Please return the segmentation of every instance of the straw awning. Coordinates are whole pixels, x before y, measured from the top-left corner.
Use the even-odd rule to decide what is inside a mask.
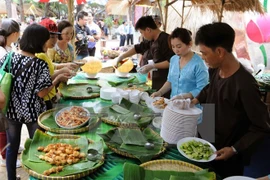
[[[129,8],[130,4],[128,0],[108,0],[107,4],[106,5],[106,10],[107,14],[112,15],[127,15],[128,13]]]
[[[250,11],[257,12],[262,14],[264,13],[264,9],[262,5],[259,0],[171,0],[167,0],[165,7],[165,11],[164,15],[165,21],[165,27],[166,29],[168,18],[168,7],[172,7],[177,13],[180,16],[181,20],[181,27],[184,24],[186,19],[185,14],[190,14],[191,9],[194,8],[199,8],[203,11],[206,10],[210,10],[216,14],[217,14],[218,20],[220,23],[222,20],[223,16],[223,12],[226,11],[241,12]],[[180,11],[173,7],[174,3],[178,2],[178,5],[180,1],[181,1],[182,7]],[[188,13],[184,11],[188,9]]]

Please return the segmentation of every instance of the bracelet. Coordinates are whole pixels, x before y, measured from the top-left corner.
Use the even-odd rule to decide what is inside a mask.
[[[232,149],[235,154],[237,154],[238,153],[236,149],[232,146],[231,147]]]

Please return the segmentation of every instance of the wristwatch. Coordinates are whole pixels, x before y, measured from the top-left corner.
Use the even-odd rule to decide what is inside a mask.
[[[238,153],[236,149],[232,146],[231,147],[232,149],[235,154],[237,154]]]

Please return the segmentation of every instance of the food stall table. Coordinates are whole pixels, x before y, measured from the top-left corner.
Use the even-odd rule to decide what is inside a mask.
[[[91,179],[100,180],[107,180],[111,179],[118,180],[123,180],[123,166],[125,162],[133,163],[136,164],[140,164],[140,161],[136,159],[133,159],[122,156],[115,153],[105,146],[104,148],[105,160],[104,164],[98,169],[93,173],[86,177],[80,178],[83,180],[93,180]],[[103,107],[112,105],[112,102],[98,98],[93,99],[76,100],[72,99],[61,99],[58,106],[62,107],[65,106],[82,106],[88,108],[93,108],[94,111],[98,111],[99,109]],[[204,169],[207,168],[211,169],[209,163],[202,163],[194,162],[186,158],[180,154],[175,145],[171,145],[166,148],[166,152],[162,154],[157,159],[166,159],[179,160],[193,164]],[[104,133],[111,129],[113,129],[115,126],[110,125],[100,121],[96,126],[88,131],[80,133],[74,135],[84,136],[94,141],[98,141],[102,138],[98,134]],[[35,177],[30,176],[29,180],[36,180]],[[55,133],[47,132],[48,134],[53,135],[58,135]],[[153,125],[148,125],[156,131],[159,131],[152,126]],[[217,180],[221,179],[217,174]]]

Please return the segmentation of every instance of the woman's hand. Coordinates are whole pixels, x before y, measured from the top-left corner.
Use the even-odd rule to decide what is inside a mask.
[[[73,63],[66,63],[65,66],[66,67],[71,70],[73,70],[73,71],[78,69],[79,67],[77,64]]]
[[[153,93],[152,92],[151,97],[155,98],[153,97],[161,97],[162,95],[162,93],[158,91]]]

